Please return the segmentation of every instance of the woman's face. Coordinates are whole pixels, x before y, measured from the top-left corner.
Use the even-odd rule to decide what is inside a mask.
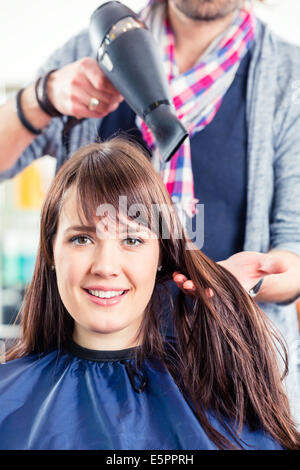
[[[54,262],[59,292],[63,303],[75,322],[75,326],[73,338],[79,345],[92,349],[101,349],[108,350],[129,348],[136,345],[135,337],[142,320],[144,311],[151,297],[154,288],[159,260],[159,241],[146,227],[137,232],[137,225],[127,219],[125,224],[119,225],[117,230],[108,233],[104,231],[103,226],[86,227],[81,224],[77,209],[76,192],[72,189],[65,198],[60,215],[57,233],[53,244]]]

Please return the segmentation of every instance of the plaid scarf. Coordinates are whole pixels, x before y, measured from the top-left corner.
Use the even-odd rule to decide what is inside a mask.
[[[255,18],[250,4],[238,11],[231,24],[222,35],[217,38],[213,42],[199,59],[195,66],[184,73],[179,74],[174,55],[174,36],[167,18],[165,5],[151,0],[140,14],[141,19],[145,22],[158,42],[162,55],[165,72],[167,76],[177,115],[189,132],[190,138],[210,123],[216,114],[222,102],[223,98],[233,81],[241,61],[249,49],[254,37]],[[153,135],[141,118],[137,116],[136,123],[142,134],[143,138],[152,152],[152,162],[154,167],[160,174],[173,201],[180,209],[182,221],[185,226],[186,217],[192,217],[196,210],[195,205],[198,201],[194,196],[194,186],[191,159],[190,139],[186,140],[169,162],[163,163]]]

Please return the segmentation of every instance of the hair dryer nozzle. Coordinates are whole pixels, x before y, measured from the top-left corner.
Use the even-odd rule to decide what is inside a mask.
[[[155,136],[157,144],[164,162],[168,162],[188,136],[188,132],[172,110],[170,105],[161,104],[147,115],[144,119],[145,122]]]

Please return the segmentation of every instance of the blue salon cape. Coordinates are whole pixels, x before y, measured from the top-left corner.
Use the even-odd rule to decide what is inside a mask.
[[[0,364],[0,449],[69,450],[137,450],[141,449],[162,450],[174,450],[217,449],[205,433],[164,365],[156,359],[146,359],[138,372],[135,368],[131,349],[120,351],[91,351],[74,344],[71,352],[59,353],[55,351],[41,356],[33,355]],[[245,426],[241,437],[246,444],[242,446],[246,449],[282,449],[279,445],[263,431],[252,432]],[[226,435],[220,426],[211,416],[210,418],[214,426]]]

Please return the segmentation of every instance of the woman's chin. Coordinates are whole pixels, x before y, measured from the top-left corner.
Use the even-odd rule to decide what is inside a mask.
[[[94,322],[87,326],[86,329],[87,334],[91,334],[92,336],[99,335],[99,336],[104,335],[112,335],[115,337],[121,336],[119,338],[127,336],[126,330],[132,334],[132,331],[134,331],[133,325],[126,324],[122,324],[112,321],[106,319],[103,321]]]

